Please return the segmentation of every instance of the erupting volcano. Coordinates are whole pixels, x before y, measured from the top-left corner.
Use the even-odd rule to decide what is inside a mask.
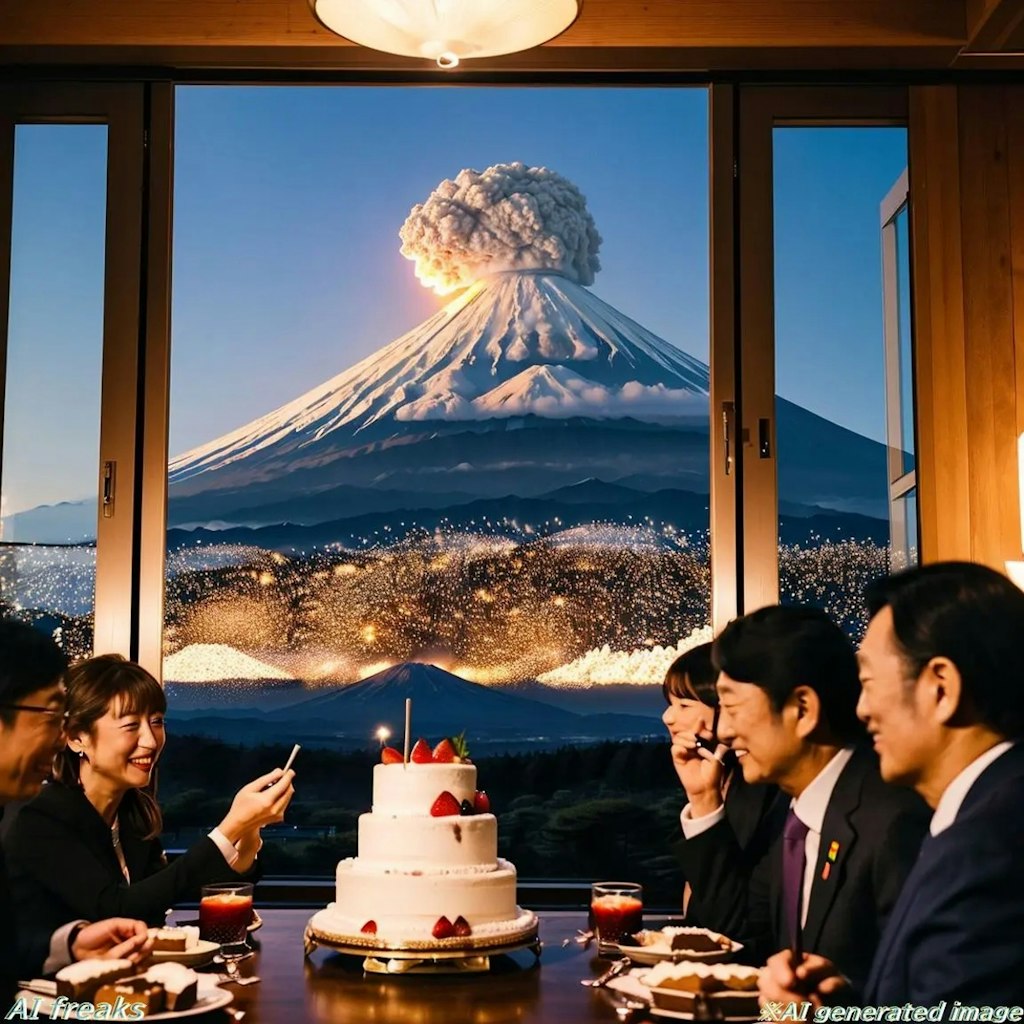
[[[588,288],[597,272],[600,238],[579,189],[549,169],[504,163],[480,173],[467,170],[440,185],[425,203],[414,208],[401,231],[403,255],[414,261],[419,279],[442,293],[462,289],[454,300],[416,327],[356,365],[263,417],[170,461],[170,524],[262,525],[287,522],[308,524],[405,509],[443,509],[506,496],[530,498],[586,480],[627,485],[644,494],[672,488],[705,495],[708,489],[709,368],[602,300]],[[780,399],[779,431],[793,438],[782,477],[783,496],[790,502],[877,515],[884,509],[884,448]]]

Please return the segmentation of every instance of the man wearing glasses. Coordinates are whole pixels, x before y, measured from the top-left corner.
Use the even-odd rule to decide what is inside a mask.
[[[64,746],[65,691],[62,679],[67,666],[63,652],[47,637],[21,622],[0,620],[0,816],[5,804],[33,797],[50,774],[54,754]],[[43,971],[54,972],[74,960],[95,957],[139,959],[148,952],[147,928],[143,922],[126,919],[110,919],[91,924],[83,921],[69,922],[51,936],[34,931],[31,922],[15,922],[3,854],[0,848],[0,1016],[12,1001],[18,978]]]

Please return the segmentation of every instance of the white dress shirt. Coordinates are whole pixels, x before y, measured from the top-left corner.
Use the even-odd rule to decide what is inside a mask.
[[[845,747],[839,751],[790,805],[795,814],[808,828],[805,844],[805,868],[802,893],[801,927],[805,924],[820,845],[823,822],[836,782],[854,752],[854,747]],[[724,805],[704,816],[693,818],[690,813],[690,805],[686,804],[681,814],[681,826],[686,839],[693,838],[712,827],[725,817]]]
[[[937,805],[929,826],[930,834],[934,837],[952,825],[955,821],[963,802],[972,786],[985,769],[1010,749],[1013,745],[1012,741],[1004,741],[994,746],[973,761],[952,780],[943,792]]]

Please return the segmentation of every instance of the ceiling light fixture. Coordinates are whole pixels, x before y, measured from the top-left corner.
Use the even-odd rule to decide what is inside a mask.
[[[559,35],[573,23],[579,12],[580,0],[309,0],[314,14],[325,27],[359,45],[398,55],[431,59],[442,69],[454,69],[463,59],[485,57],[517,52],[535,47]]]

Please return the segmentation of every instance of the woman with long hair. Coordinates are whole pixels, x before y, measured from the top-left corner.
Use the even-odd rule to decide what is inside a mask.
[[[705,643],[685,652],[669,667],[662,688],[668,706],[661,717],[670,734],[673,765],[687,798],[681,814],[682,839],[675,847],[687,881],[683,905],[688,922],[707,925],[728,934],[738,928],[751,884],[759,884],[754,874],[765,873],[769,848],[782,830],[787,804],[775,786],[745,784],[734,753],[717,739],[718,703],[716,684],[718,672],[713,663],[713,643]],[[729,830],[736,856],[731,859],[728,872],[718,872],[706,840],[711,829]],[[714,889],[716,907],[728,906],[730,911],[709,921],[701,906],[703,888]],[[750,941],[755,935],[731,934],[733,939]]]
[[[276,770],[241,788],[226,815],[214,830],[169,864],[159,841],[163,821],[156,797],[158,761],[165,744],[166,697],[158,681],[146,669],[115,654],[86,659],[67,673],[66,747],[55,757],[54,780],[20,810],[6,837],[5,851],[20,918],[57,925],[75,919],[91,920],[115,916],[142,918],[151,925],[163,924],[167,910],[184,899],[198,899],[202,884],[252,879],[262,826],[282,820],[293,793],[293,772]]]

